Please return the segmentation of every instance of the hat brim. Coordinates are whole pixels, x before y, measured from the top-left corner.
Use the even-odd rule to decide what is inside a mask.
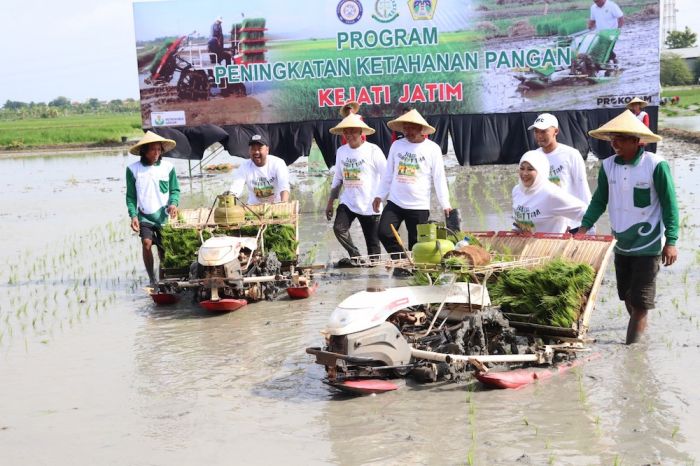
[[[616,136],[631,136],[639,138],[640,142],[646,144],[659,142],[663,139],[662,137],[652,133],[648,134],[639,133],[634,131],[626,131],[620,130],[616,131],[596,130],[592,130],[587,133],[592,137],[600,140],[611,141]]]
[[[403,125],[406,123],[410,123],[420,125],[422,128],[421,134],[426,135],[430,135],[435,133],[436,129],[430,125],[417,122],[413,121],[401,120],[393,120],[389,122],[388,121],[387,125],[392,131],[399,132],[403,132]]]
[[[549,128],[553,128],[558,129],[558,127],[557,126],[551,125],[543,127],[533,124],[528,127],[528,130],[538,129],[543,130],[545,130]]]
[[[148,138],[144,137],[138,142],[129,149],[129,153],[133,155],[140,156],[140,148],[145,145],[153,143],[162,143],[162,153],[164,154],[172,150],[176,147],[176,143],[174,140],[165,138],[155,139]]]
[[[648,106],[650,104],[649,103],[643,100],[636,98],[635,98],[626,105],[626,108],[631,108],[631,105],[636,104],[640,104],[640,108],[644,108]]]
[[[374,134],[375,130],[372,128],[367,126],[363,127],[359,126],[346,126],[337,126],[329,129],[330,134],[342,136],[343,134],[343,130],[347,128],[353,128],[360,129],[365,136]]]

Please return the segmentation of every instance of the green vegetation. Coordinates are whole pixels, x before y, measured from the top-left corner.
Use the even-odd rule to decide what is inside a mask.
[[[682,57],[671,53],[664,53],[661,55],[660,66],[660,81],[662,86],[674,86],[692,84],[694,80],[693,75],[685,61]]]
[[[198,250],[201,245],[201,241],[198,230],[194,228],[173,228],[169,225],[165,225],[161,231],[163,247],[165,251],[165,256],[163,262],[163,268],[187,268],[196,259]],[[207,231],[203,231],[203,235],[204,240],[208,239],[212,235]]]
[[[494,285],[488,289],[493,302],[502,306],[504,312],[528,315],[533,323],[568,328],[577,320],[583,304],[592,286],[595,276],[594,270],[589,264],[573,263],[560,259],[556,259],[541,267],[531,270],[519,268],[502,273]]]
[[[669,49],[686,48],[695,46],[697,41],[697,34],[693,32],[686,26],[684,31],[669,31],[665,39],[665,44]]]
[[[670,98],[674,96],[679,96],[680,98],[679,105],[684,106],[696,105],[700,106],[700,86],[693,86],[689,87],[667,87],[662,90],[661,97],[666,97]]]
[[[569,35],[587,29],[587,24],[588,16],[585,12],[579,11],[570,11],[557,14],[542,16],[537,16],[530,18],[530,22],[535,28],[538,36],[565,35]]]
[[[142,136],[140,112],[120,114],[79,114],[53,118],[32,118],[9,120],[0,119],[0,148],[7,149],[19,149],[43,146],[64,145],[94,145],[119,143],[124,135],[130,139]]]
[[[297,259],[297,252],[298,242],[296,239],[295,227],[292,225],[277,224],[268,226],[263,234],[263,241],[266,249],[275,252],[278,260],[283,261],[291,261]],[[258,231],[258,226],[244,226],[240,231],[242,236],[256,236]]]

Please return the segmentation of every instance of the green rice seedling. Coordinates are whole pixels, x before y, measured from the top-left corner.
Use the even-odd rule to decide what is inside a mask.
[[[674,440],[679,431],[679,426],[675,426],[672,431],[671,434],[671,439]]]

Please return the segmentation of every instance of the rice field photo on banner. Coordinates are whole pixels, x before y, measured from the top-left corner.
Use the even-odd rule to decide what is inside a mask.
[[[659,2],[648,0],[628,0],[623,3],[621,26],[600,29],[590,23],[593,3],[589,0],[553,2],[522,0],[312,0],[305,2],[262,0],[251,3],[232,3],[221,0],[187,1],[134,2],[135,33],[144,127],[168,126],[256,124],[337,119],[338,109],[351,100],[362,104],[362,114],[371,117],[393,117],[408,107],[417,109],[424,115],[454,115],[543,111],[547,109],[582,110],[618,107],[635,95],[657,105],[659,90]]]

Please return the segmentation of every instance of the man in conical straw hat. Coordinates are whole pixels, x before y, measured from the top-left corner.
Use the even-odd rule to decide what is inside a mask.
[[[417,225],[428,222],[430,211],[431,183],[434,187],[440,204],[447,216],[451,210],[442,154],[439,145],[423,136],[435,133],[435,128],[429,125],[416,109],[414,109],[387,123],[389,128],[404,133],[404,138],[396,140],[392,145],[389,152],[386,169],[373,203],[375,212],[379,212],[382,201],[387,201],[381,216],[379,228],[379,238],[387,252],[391,254],[401,253],[402,249],[391,229],[392,225],[396,230],[405,221],[408,234],[408,248],[411,249],[417,240]]]
[[[329,130],[331,134],[343,136],[347,142],[337,149],[335,169],[331,190],[325,212],[328,220],[332,218],[335,199],[339,198],[339,204],[336,210],[333,229],[335,236],[351,257],[339,260],[338,266],[354,266],[363,265],[355,258],[362,254],[354,244],[349,231],[354,220],[358,219],[362,229],[367,249],[367,254],[371,257],[381,254],[380,243],[378,237],[379,214],[374,212],[372,202],[379,185],[380,179],[386,168],[386,158],[379,147],[363,140],[363,136],[374,134],[375,130],[365,124],[360,116],[352,111],[337,125]]]
[[[156,283],[152,246],[156,244],[161,261],[165,258],[160,233],[162,225],[166,224],[169,218],[177,216],[177,207],[179,202],[180,190],[175,170],[171,163],[162,159],[163,154],[175,148],[176,144],[174,140],[164,138],[149,130],[138,142],[129,149],[130,154],[140,156],[140,160],[129,165],[126,170],[126,203],[131,223],[132,230],[139,233],[142,243],[143,260],[151,285]]]
[[[342,118],[346,118],[349,114],[359,114],[360,104],[355,101],[348,101],[339,109],[339,113]],[[341,135],[341,145],[348,143],[344,136]],[[361,137],[364,142],[366,139],[366,135],[363,133]]]
[[[626,106],[638,119],[648,127],[650,126],[649,117],[648,113],[642,109],[648,105],[647,102],[635,96]]]
[[[582,221],[578,236],[585,234],[608,207],[611,229],[617,241],[615,248],[615,266],[619,298],[625,302],[630,318],[627,331],[626,344],[637,342],[646,327],[648,310],[655,307],[655,284],[660,262],[667,266],[672,265],[677,259],[676,243],[679,229],[679,216],[673,180],[668,163],[661,157],[644,149],[638,144],[659,142],[661,138],[652,132],[627,109],[622,114],[595,130],[590,131],[589,135],[595,138],[610,141],[616,154],[603,161],[598,176],[598,185]]]

